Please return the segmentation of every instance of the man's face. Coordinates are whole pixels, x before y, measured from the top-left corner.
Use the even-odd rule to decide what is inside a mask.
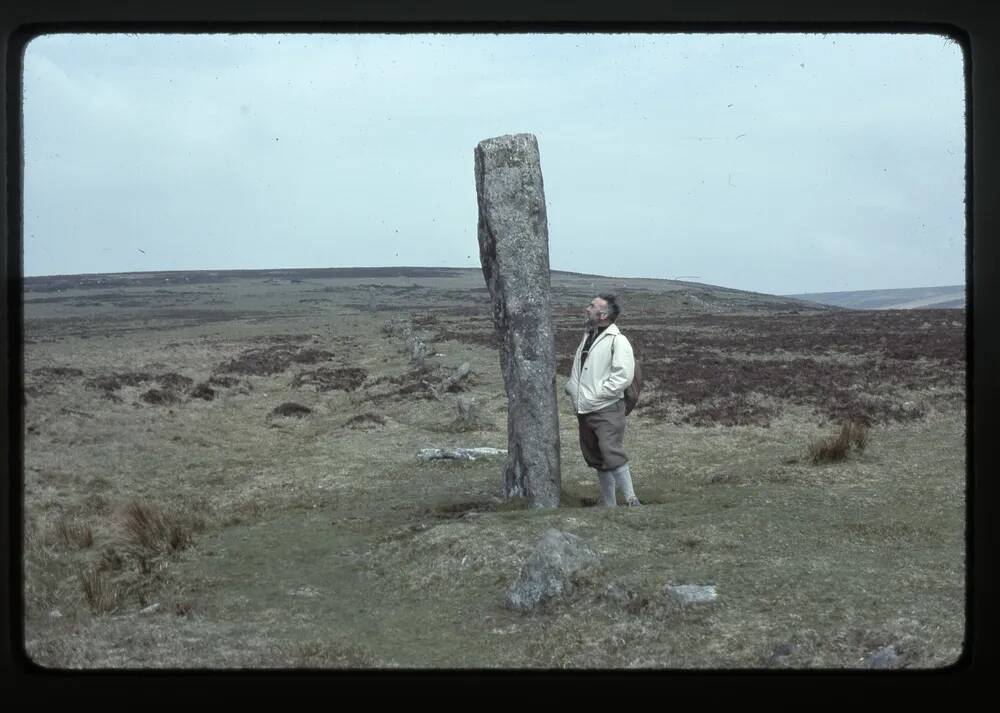
[[[592,300],[585,309],[585,326],[592,327],[599,325],[608,307],[606,300],[599,297]]]

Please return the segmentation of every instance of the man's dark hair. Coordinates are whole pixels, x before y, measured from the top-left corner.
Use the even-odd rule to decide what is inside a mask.
[[[616,295],[612,294],[600,294],[599,297],[608,303],[608,318],[611,323],[615,322],[621,311],[620,305],[618,303]]]

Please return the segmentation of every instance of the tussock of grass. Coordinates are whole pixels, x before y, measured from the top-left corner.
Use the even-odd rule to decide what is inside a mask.
[[[87,549],[93,546],[94,540],[91,528],[87,525],[79,522],[71,517],[64,516],[56,523],[56,531],[60,540],[67,548],[78,550]]]
[[[866,448],[869,441],[869,428],[863,423],[851,422],[851,439],[853,447],[860,452]]]
[[[810,461],[814,464],[829,462],[837,462],[845,460],[852,445],[859,452],[864,450],[869,440],[869,430],[865,424],[855,421],[849,421],[842,424],[840,431],[836,435],[818,440],[810,444],[808,449]]]
[[[85,598],[92,611],[96,613],[107,613],[115,611],[120,606],[121,596],[120,589],[112,584],[108,575],[98,567],[91,566],[80,571],[79,577]]]
[[[192,528],[174,517],[152,507],[134,501],[127,506],[124,526],[131,542],[142,549],[168,553],[181,550],[190,545],[193,539]]]

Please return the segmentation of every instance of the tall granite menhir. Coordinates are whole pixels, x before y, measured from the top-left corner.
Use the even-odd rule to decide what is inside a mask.
[[[483,273],[491,295],[494,325],[500,342],[501,365],[508,397],[508,455],[503,470],[503,494],[506,499],[526,497],[534,507],[558,507],[560,495],[560,451],[557,396],[555,381],[555,345],[550,296],[550,276],[546,211],[537,141],[533,134],[503,135],[480,142],[475,151],[475,171],[479,210],[478,236]]]

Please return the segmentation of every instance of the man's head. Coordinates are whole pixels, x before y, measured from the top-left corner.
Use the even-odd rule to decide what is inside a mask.
[[[614,322],[620,313],[620,307],[614,294],[602,294],[592,300],[589,305],[585,308],[585,323],[588,328],[599,327],[604,327]]]

